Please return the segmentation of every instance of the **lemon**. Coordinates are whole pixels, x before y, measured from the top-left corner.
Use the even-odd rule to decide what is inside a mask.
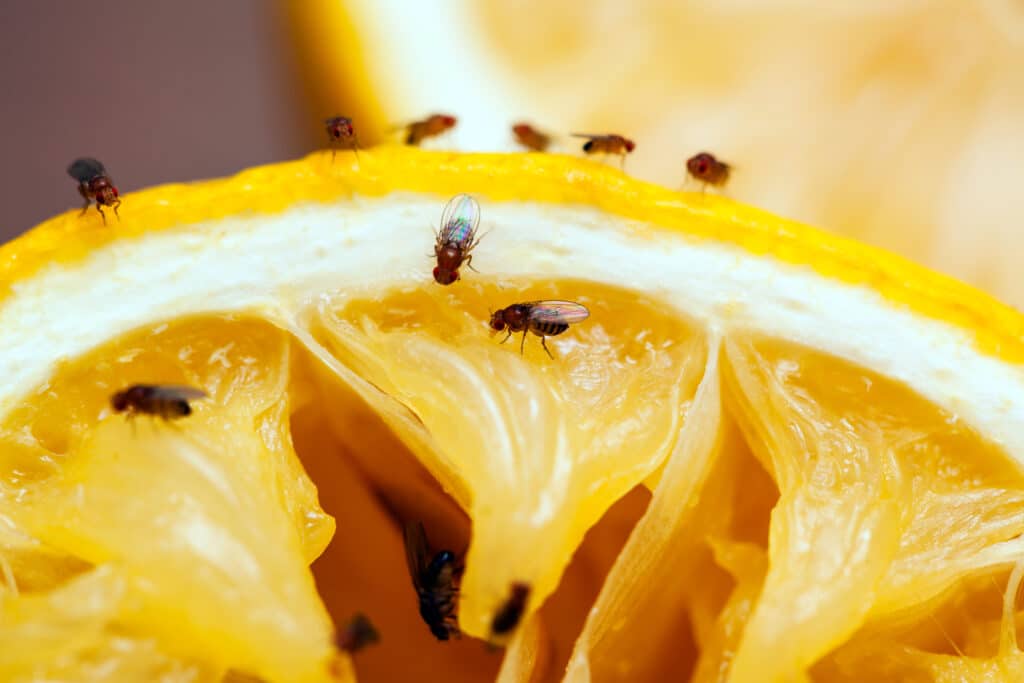
[[[981,287],[1019,308],[1024,304],[1016,257],[1022,246],[1017,225],[1024,206],[1016,181],[1023,176],[1024,98],[1017,84],[1024,65],[1024,9],[1014,0],[990,0],[965,6],[940,0],[913,2],[828,2],[707,3],[648,0],[638,3],[525,0],[516,3],[449,0],[415,5],[374,0],[317,0],[283,4],[293,30],[293,43],[317,113],[356,111],[369,136],[382,137],[388,127],[442,109],[460,117],[457,129],[430,144],[440,149],[513,151],[512,124],[522,118],[555,135],[559,150],[579,155],[582,141],[568,137],[569,132],[620,133],[637,142],[625,165],[629,174],[675,188],[699,189],[698,183],[686,179],[684,160],[704,149],[735,166],[725,193],[730,197],[900,253]]]
[[[618,171],[558,155],[458,154],[381,146],[248,170],[231,179],[154,188],[125,197],[122,223],[104,228],[97,216],[60,215],[0,249],[3,276],[0,509],[0,669],[7,680],[337,680],[666,680],[795,680],[1018,679],[1024,663],[1016,641],[1018,564],[1024,555],[1024,317],[973,289],[882,252],[717,197],[685,195],[629,179]],[[421,621],[403,556],[401,527],[422,521],[432,547],[466,555],[457,613],[463,640],[438,644]],[[481,242],[463,279],[446,288],[431,281],[433,225],[456,192],[474,194],[482,207]],[[487,333],[489,313],[514,302],[567,299],[588,307],[590,318],[547,340],[550,359],[535,336],[504,345]],[[172,423],[112,413],[109,395],[137,381],[191,385],[207,391],[190,416]],[[334,647],[334,632],[360,610],[378,625],[383,642],[351,658]],[[530,587],[521,618],[509,637],[491,628],[516,583]],[[508,647],[504,659],[474,639]]]

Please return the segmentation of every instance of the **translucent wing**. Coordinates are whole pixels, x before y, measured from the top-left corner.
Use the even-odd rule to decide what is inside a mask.
[[[419,522],[408,522],[404,528],[404,540],[407,564],[413,583],[418,591],[421,587],[421,576],[424,568],[429,560],[427,539],[423,525]]]
[[[153,387],[153,395],[160,398],[176,400],[180,399],[189,400],[196,400],[205,398],[209,395],[201,389],[184,385],[157,385]]]
[[[80,182],[87,182],[99,176],[107,174],[103,164],[97,160],[92,158],[80,158],[72,162],[67,169],[67,173],[74,179]]]
[[[570,301],[550,300],[533,302],[529,314],[530,320],[537,322],[554,323],[575,323],[583,321],[589,317],[589,310],[580,304]]]
[[[469,246],[472,242],[480,221],[480,206],[471,196],[464,194],[458,194],[449,201],[444,210],[441,222],[441,230],[438,241],[442,244],[453,243],[463,247]]]
[[[597,134],[575,133],[569,134],[574,137],[581,138],[594,139],[603,138],[607,136],[603,134]]]

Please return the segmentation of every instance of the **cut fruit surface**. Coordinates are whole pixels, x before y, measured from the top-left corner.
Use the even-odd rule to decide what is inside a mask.
[[[0,250],[8,285],[0,303],[5,388],[0,397],[0,593],[10,616],[1,623],[0,662],[12,661],[12,680],[65,676],[101,681],[104,662],[123,681],[165,671],[167,680],[405,680],[429,670],[445,681],[766,680],[852,680],[861,671],[896,680],[899,671],[1015,671],[1023,664],[1012,626],[1019,615],[1009,574],[1024,554],[1024,323],[1019,314],[964,286],[889,256],[723,200],[682,195],[628,180],[618,172],[559,156],[459,155],[377,148],[254,169],[230,180],[149,190],[126,198],[122,225],[104,229],[94,217],[60,216]],[[401,527],[421,520],[432,545],[465,558],[457,612],[463,640],[438,644],[422,622],[403,557]],[[472,192],[481,203],[483,238],[461,280],[444,288],[430,278],[432,227],[455,192]],[[534,334],[502,341],[488,333],[489,313],[510,303],[568,299],[588,307],[590,317],[547,339],[549,358]],[[210,394],[182,420],[127,419],[109,409],[110,394],[135,382],[191,385]],[[360,610],[381,629],[382,642],[350,657],[334,650],[333,630]],[[491,627],[515,583],[530,587],[518,627],[499,635]],[[508,646],[504,660],[474,639]]]

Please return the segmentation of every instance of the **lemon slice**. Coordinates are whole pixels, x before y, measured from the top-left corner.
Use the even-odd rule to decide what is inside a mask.
[[[661,680],[668,675],[743,681],[878,675],[878,653],[902,651],[905,670],[927,670],[931,656],[950,656],[949,670],[975,671],[985,661],[1020,667],[1020,653],[1007,633],[1017,613],[1007,575],[1024,550],[1024,347],[1021,316],[970,288],[883,253],[714,197],[686,197],[565,156],[456,154],[383,147],[253,169],[227,180],[150,189],[125,198],[123,223],[111,228],[70,213],[53,219],[0,250],[6,290],[0,302],[3,461],[0,512],[5,604],[22,616],[0,625],[0,661],[19,661],[17,673],[97,679],[104,664],[126,680],[169,670],[184,681],[255,675],[270,680],[406,680],[427,666],[457,680],[599,679]],[[437,645],[421,621],[402,555],[401,524],[422,520],[432,546],[466,553],[458,610],[462,642]],[[486,232],[463,279],[448,288],[432,283],[431,230],[448,198],[459,191],[478,197]],[[489,311],[518,302],[565,298],[587,306],[590,318],[547,340],[552,359],[529,337],[522,351],[487,334]],[[188,418],[170,424],[112,414],[108,396],[130,383],[147,382],[197,385],[209,394]],[[358,610],[379,625],[383,643],[350,660],[332,646],[334,629]],[[519,623],[506,634],[492,628],[515,583],[529,587]],[[504,661],[473,644],[469,636],[511,646]],[[966,628],[950,629],[954,604],[972,605]],[[38,654],[24,643],[42,633]]]

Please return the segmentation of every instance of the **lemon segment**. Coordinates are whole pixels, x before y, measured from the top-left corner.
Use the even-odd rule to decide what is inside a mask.
[[[577,641],[564,678],[567,683],[585,683],[591,680],[665,680],[680,672],[658,668],[665,664],[658,651],[665,639],[651,637],[651,633],[676,633],[681,601],[688,589],[686,579],[692,572],[691,565],[700,541],[687,539],[695,534],[694,516],[701,495],[714,495],[706,484],[715,463],[721,455],[723,429],[719,363],[719,343],[712,343],[700,385],[688,409],[677,441],[663,471],[650,504],[619,555]],[[678,656],[681,642],[671,646]]]
[[[8,466],[2,492],[19,498],[17,504],[4,503],[4,513],[46,547],[94,565],[112,564],[121,570],[125,608],[110,615],[110,625],[149,634],[188,659],[236,667],[273,679],[326,680],[333,628],[318,598],[307,565],[324,549],[334,531],[334,522],[318,506],[315,490],[292,451],[288,427],[289,340],[285,334],[261,322],[225,320],[161,326],[119,339],[53,378],[47,392],[8,417],[2,432]],[[194,413],[180,426],[141,416],[130,422],[106,407],[113,391],[141,380],[205,387],[212,398],[195,402]],[[36,461],[31,470],[11,462],[12,456],[20,463]],[[32,471],[31,481],[15,473]]]
[[[112,566],[103,566],[72,580],[52,593],[5,596],[0,605],[0,674],[5,681],[72,680],[87,683],[106,681],[162,680],[171,683],[192,683],[218,680],[222,671],[196,662],[182,661],[162,651],[156,639],[129,635],[111,627],[118,613],[124,609],[127,594],[125,578]]]
[[[419,455],[443,482],[459,481],[450,488],[472,492],[465,505],[475,523],[461,591],[460,625],[465,631],[487,639],[491,621],[515,581],[532,586],[529,611],[539,606],[554,588],[584,534],[611,505],[658,467],[674,443],[684,409],[703,367],[703,340],[694,328],[664,315],[657,304],[595,283],[564,281],[535,285],[507,282],[489,286],[467,282],[458,288],[418,287],[367,299],[351,293],[334,303],[335,313],[324,325],[334,334],[333,354],[343,363],[414,411],[434,440],[435,448]],[[489,308],[562,295],[589,307],[592,318],[547,341],[555,360],[548,359],[534,334],[503,345],[486,333]],[[452,405],[460,406],[460,419],[452,420]],[[519,347],[530,357],[524,363]]]

